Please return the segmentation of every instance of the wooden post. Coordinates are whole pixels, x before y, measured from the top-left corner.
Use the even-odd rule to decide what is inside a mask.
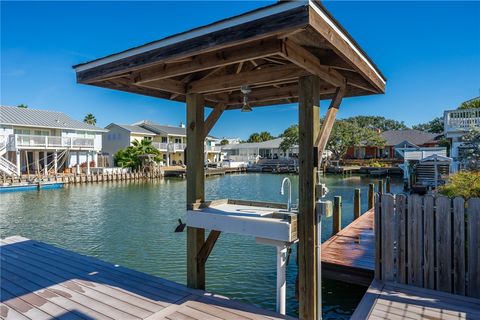
[[[335,196],[334,199],[333,215],[332,232],[332,236],[338,233],[341,229],[341,214],[342,200],[341,196]]]
[[[317,263],[316,255],[315,200],[316,170],[316,165],[313,146],[319,130],[320,120],[319,109],[320,93],[319,95],[320,82],[319,78],[315,76],[306,76],[299,79],[299,212],[301,212],[298,218],[299,240],[298,262],[299,276],[299,314],[301,319],[309,320],[313,320],[317,318],[317,312],[321,312],[321,309],[317,302],[317,286],[319,286],[316,279]]]
[[[189,94],[186,96],[187,110],[187,139],[188,143],[187,162],[187,209],[195,203],[204,202],[204,160],[203,156],[204,152],[204,103],[203,96],[198,94]],[[205,241],[205,229],[199,228],[187,227],[187,283],[188,287],[199,289],[205,289],[205,262],[197,263],[197,256]]]
[[[383,182],[383,180],[378,180],[378,192],[380,195],[384,193]]]
[[[369,184],[368,199],[368,209],[370,209],[374,207],[374,191],[375,187],[373,183],[371,183]]]
[[[354,219],[356,219],[360,217],[361,211],[361,189],[355,189],[354,192]]]
[[[387,176],[386,181],[386,193],[391,193],[391,180],[390,176]]]

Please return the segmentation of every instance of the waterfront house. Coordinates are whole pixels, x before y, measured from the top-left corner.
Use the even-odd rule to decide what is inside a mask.
[[[283,137],[270,140],[261,142],[249,143],[242,143],[230,144],[222,146],[222,152],[226,153],[227,159],[235,161],[256,162],[260,158],[273,159],[277,159],[282,157],[287,158],[298,158],[298,146],[296,145],[284,152],[280,147]]]
[[[393,130],[382,132],[381,137],[385,140],[385,144],[383,147],[375,146],[367,146],[363,145],[350,147],[347,152],[345,157],[351,159],[371,159],[375,158],[392,159],[396,159],[401,157],[401,154],[395,150],[402,148],[413,148],[436,147],[440,144],[437,138],[440,135],[422,131],[410,129],[406,129],[404,130]]]
[[[133,125],[128,125],[112,123],[105,127],[109,131],[103,133],[103,137],[102,154],[108,157],[108,162],[111,167],[114,163],[113,155],[120,149],[125,148],[129,146],[135,141],[140,141],[144,139],[153,140],[156,134],[150,131],[139,126]]]
[[[102,148],[102,135],[106,130],[71,118],[63,112],[4,106],[0,106],[0,169],[5,175],[35,174],[52,172],[56,173],[72,167],[78,173],[82,165],[88,173],[91,166],[96,166],[98,154]]]
[[[444,113],[444,136],[450,143],[450,155],[453,159],[453,167],[458,170],[459,167],[459,159],[464,151],[465,147],[462,141],[462,137],[470,130],[473,128],[480,128],[480,108],[474,108],[470,109],[466,109],[446,110]],[[471,100],[478,100],[480,97],[478,97]]]
[[[154,147],[160,151],[160,155],[165,165],[181,165],[185,164],[185,160],[184,151],[187,146],[186,131],[184,124],[182,122],[179,126],[161,125],[148,120],[144,120],[130,125],[123,125],[113,123],[106,127],[110,131],[104,134],[104,140],[103,153],[108,156],[113,165],[113,155],[120,149],[130,146],[133,141],[138,140],[147,139],[151,140]],[[207,135],[205,142],[205,162],[216,162],[220,161],[220,149],[218,139]]]

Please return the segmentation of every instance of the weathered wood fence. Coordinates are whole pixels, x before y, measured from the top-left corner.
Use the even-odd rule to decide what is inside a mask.
[[[374,226],[376,242],[376,254],[375,277],[380,280],[389,281],[457,294],[480,298],[480,198],[473,198],[466,201],[462,197],[450,198],[442,196],[397,195],[376,193],[375,198],[375,219]]]

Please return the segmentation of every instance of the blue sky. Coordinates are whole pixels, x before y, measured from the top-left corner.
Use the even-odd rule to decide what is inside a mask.
[[[77,84],[72,66],[176,33],[272,3],[267,1],[167,2],[9,2],[1,1],[1,104],[6,105],[26,104],[33,108],[63,111],[80,120],[88,113],[94,113],[101,127],[113,122],[128,124],[145,118],[164,124],[176,125],[185,119],[185,106],[179,103]],[[338,115],[342,118],[357,115],[379,115],[403,121],[408,125],[429,121],[434,117],[442,115],[443,110],[455,108],[459,103],[480,94],[480,2],[386,2],[339,1],[325,2],[326,6],[376,63],[387,78],[387,91],[385,95],[345,99]],[[212,135],[245,138],[252,132],[266,130],[276,135],[298,120],[296,105],[259,108],[248,114],[232,111],[225,113],[212,131]],[[328,100],[321,103],[323,115],[328,105]]]

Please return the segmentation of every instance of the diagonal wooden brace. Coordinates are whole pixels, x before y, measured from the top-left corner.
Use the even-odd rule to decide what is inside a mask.
[[[318,156],[318,168],[320,168],[321,163],[323,154],[335,121],[338,110],[340,106],[342,100],[346,92],[346,85],[341,87],[337,87],[334,98],[333,98],[326,114],[325,118],[315,142],[315,147],[317,148]]]
[[[222,114],[226,108],[226,104],[219,103],[214,109],[213,109],[205,121],[204,132],[204,139],[206,138],[211,130]]]
[[[199,264],[200,264],[204,265],[206,262],[209,256],[212,251],[215,244],[220,235],[221,232],[216,230],[211,230],[206,240],[200,249],[196,257],[198,265]]]

